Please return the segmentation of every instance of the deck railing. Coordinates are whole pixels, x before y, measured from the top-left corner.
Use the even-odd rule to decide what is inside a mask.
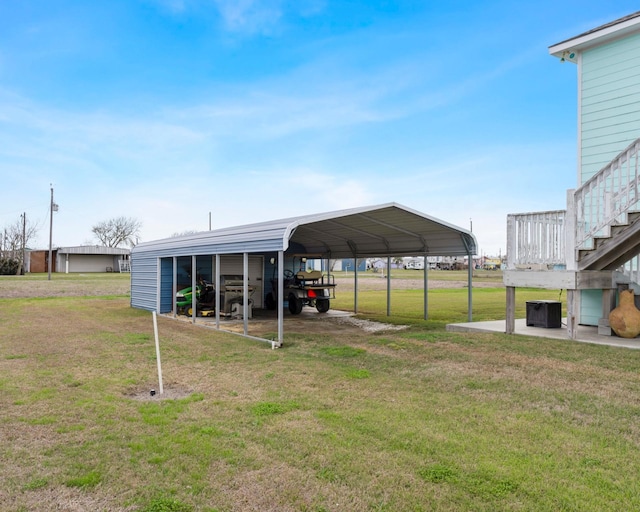
[[[567,210],[559,210],[533,213],[511,214],[507,216],[507,268],[511,269],[536,266],[541,267],[563,266],[568,269],[576,269],[578,250],[593,248],[593,241],[596,236],[608,236],[611,225],[620,222],[624,222],[627,212],[639,210],[640,198],[640,175],[639,171],[640,157],[640,139],[637,139],[607,165],[575,191],[569,190],[567,196]],[[621,269],[625,274],[640,276],[640,271],[637,263],[630,262]]]
[[[566,264],[565,250],[566,210],[555,210],[551,211],[517,214],[510,214],[507,218],[507,269],[513,269],[535,265],[539,266],[562,265]]]

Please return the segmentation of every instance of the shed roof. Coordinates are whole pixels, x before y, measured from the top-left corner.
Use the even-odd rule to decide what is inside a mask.
[[[131,250],[133,254],[151,251],[159,251],[167,255],[175,254],[264,252],[281,250],[325,255],[332,258],[378,256],[427,255],[457,256],[475,254],[477,245],[474,235],[470,232],[443,221],[395,203],[355,208],[270,221],[141,243]]]
[[[58,247],[56,251],[60,254],[72,254],[95,255],[126,255],[130,254],[130,249],[126,248],[110,247],[94,245],[88,245],[86,246],[80,246]]]

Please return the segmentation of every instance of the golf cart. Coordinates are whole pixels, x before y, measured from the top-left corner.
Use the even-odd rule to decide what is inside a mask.
[[[283,285],[284,297],[288,302],[288,307],[291,314],[295,315],[300,314],[304,306],[315,306],[318,312],[325,313],[330,309],[330,299],[335,299],[335,286],[334,277],[317,270],[302,270],[295,272],[286,268],[283,273],[284,279]],[[278,280],[275,276],[271,279],[272,291],[265,298],[265,308],[272,310],[276,308],[277,300]]]

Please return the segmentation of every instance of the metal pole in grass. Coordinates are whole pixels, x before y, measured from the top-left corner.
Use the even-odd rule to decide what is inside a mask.
[[[159,341],[157,323],[157,318],[156,311],[152,311],[154,331],[157,362],[158,375],[159,381],[159,392],[162,396],[163,392],[163,384],[161,362]]]

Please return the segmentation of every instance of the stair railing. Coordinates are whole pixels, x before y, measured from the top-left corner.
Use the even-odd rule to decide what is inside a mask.
[[[637,139],[608,164],[599,171],[574,192],[574,202],[576,210],[576,249],[593,249],[593,241],[596,236],[607,236],[611,225],[625,221],[626,212],[637,208],[640,198],[638,193],[640,185],[639,164],[640,139]]]
[[[540,269],[561,266],[570,270],[576,270],[578,249],[592,249],[595,236],[607,236],[612,224],[625,222],[627,212],[640,209],[640,169],[640,138],[632,143],[608,164],[576,190],[569,190],[567,194],[567,209],[533,213],[511,214],[507,215],[507,269],[536,267]],[[628,265],[622,270],[626,274],[636,274],[640,280],[640,271],[635,264]]]

